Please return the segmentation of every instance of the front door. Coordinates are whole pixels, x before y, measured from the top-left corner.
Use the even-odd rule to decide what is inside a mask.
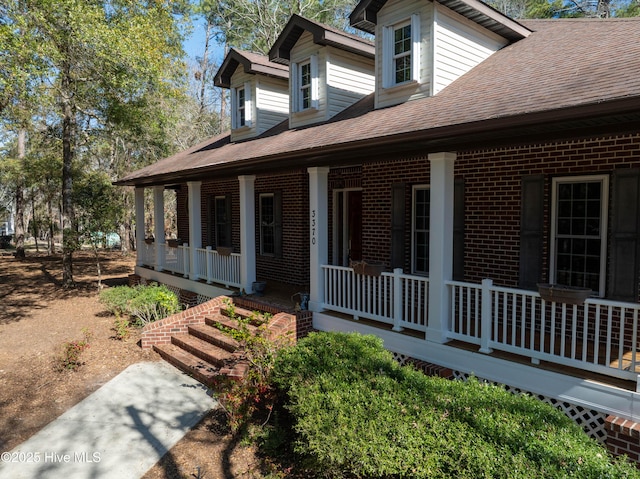
[[[340,190],[335,192],[334,202],[334,265],[349,266],[350,261],[362,261],[362,192],[359,190]]]

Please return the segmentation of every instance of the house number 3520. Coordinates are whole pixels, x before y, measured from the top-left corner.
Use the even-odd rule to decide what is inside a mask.
[[[312,210],[311,213],[311,244],[314,245],[316,244],[316,210]]]

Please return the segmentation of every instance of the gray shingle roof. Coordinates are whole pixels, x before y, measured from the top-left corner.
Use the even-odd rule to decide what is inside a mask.
[[[373,145],[406,145],[408,141],[434,141],[443,137],[465,139],[472,133],[495,131],[519,124],[548,124],[556,120],[587,117],[603,113],[640,113],[640,27],[640,18],[627,19],[583,19],[522,21],[524,25],[534,31],[531,35],[502,49],[451,84],[435,96],[407,102],[396,106],[374,110],[372,94],[327,122],[303,129],[271,131],[250,141],[231,144],[219,137],[160,161],[121,179],[118,184],[153,184],[173,176],[182,178],[224,168],[232,168],[237,172],[250,175],[249,164],[255,170],[275,162],[300,161],[325,154],[346,151],[356,152]]]

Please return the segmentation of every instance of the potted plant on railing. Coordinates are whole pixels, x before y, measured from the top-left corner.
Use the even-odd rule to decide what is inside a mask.
[[[537,284],[539,295],[546,301],[563,303],[575,305],[581,305],[592,294],[592,290],[589,288],[577,287],[564,285],[544,283]]]
[[[232,247],[224,246],[218,246],[217,245],[216,250],[219,255],[226,256],[230,256],[233,251],[233,249]]]
[[[154,237],[152,236],[148,237],[147,236],[144,240],[147,245],[150,245],[154,243]]]
[[[172,248],[176,248],[182,244],[182,240],[178,238],[179,239],[169,239],[167,240],[168,246]]]
[[[380,262],[370,262],[362,260],[363,261],[350,261],[350,266],[354,271],[355,274],[361,275],[376,276],[380,276],[384,269],[384,264]]]

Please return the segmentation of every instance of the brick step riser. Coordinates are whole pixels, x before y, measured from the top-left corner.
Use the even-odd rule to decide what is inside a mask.
[[[235,312],[235,317],[245,319],[250,319],[249,324],[252,326],[259,326],[263,323],[260,321],[256,321],[255,319],[251,319],[255,316],[255,312],[236,307]],[[223,317],[227,318],[234,323],[234,320],[230,316],[229,312],[225,308],[221,308],[219,312]]]
[[[237,350],[238,346],[236,341],[226,336],[222,333],[218,336],[219,335],[210,334],[203,332],[191,327],[188,327],[188,333],[191,335],[218,347],[230,352],[234,352]]]
[[[207,362],[219,367],[225,365],[225,360],[210,353],[188,344],[174,335],[171,339],[172,344],[174,344],[182,349],[199,358]]]
[[[221,376],[222,374],[215,375],[202,373],[199,369],[190,366],[186,364],[180,359],[162,350],[154,348],[164,360],[171,364],[175,367],[189,375],[208,387],[214,386],[216,379],[214,378]]]

